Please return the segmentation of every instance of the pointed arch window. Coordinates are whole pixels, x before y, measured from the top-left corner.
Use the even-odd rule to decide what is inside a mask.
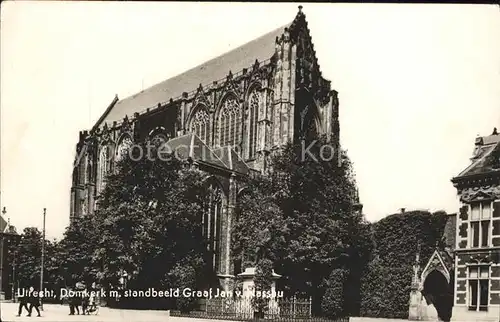
[[[248,159],[254,159],[256,154],[257,144],[257,129],[258,115],[260,103],[260,99],[261,97],[259,93],[255,90],[249,95],[248,108]]]
[[[241,107],[237,100],[233,97],[228,97],[224,102],[220,113],[219,122],[219,142],[220,146],[235,146],[240,145],[241,141],[242,116],[242,112]]]
[[[88,154],[86,160],[86,174],[85,183],[93,183],[94,178],[93,169],[93,162],[92,164],[93,159],[92,154]]]
[[[85,155],[79,160],[78,171],[78,176],[79,184],[81,184],[83,185],[87,183],[87,175],[86,171],[87,161],[87,155]]]
[[[105,180],[110,170],[111,164],[110,155],[110,147],[109,145],[105,145],[101,147],[101,148],[99,156],[99,161],[98,178],[97,189],[98,193],[102,192],[103,189],[105,185]]]
[[[196,111],[191,122],[191,127],[190,131],[198,136],[207,145],[210,131],[209,128],[209,115],[204,107],[199,106]]]
[[[81,204],[81,215],[83,216],[87,215],[87,202],[88,202],[87,198],[87,194],[85,192],[85,196],[80,200]]]
[[[202,219],[202,235],[207,241],[207,249],[213,269],[217,272],[219,271],[220,254],[219,250],[220,246],[221,225],[222,209],[222,192],[218,185],[214,183],[209,186],[206,199],[205,200],[205,210]]]
[[[116,161],[120,161],[124,159],[125,157],[129,152],[133,144],[131,137],[127,135],[123,137],[118,145],[118,147],[116,153]]]

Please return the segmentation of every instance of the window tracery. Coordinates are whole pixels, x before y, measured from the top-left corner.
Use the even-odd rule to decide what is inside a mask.
[[[87,158],[87,167],[86,172],[87,174],[86,183],[93,183],[94,178],[93,167],[93,160],[92,155],[89,155]]]
[[[257,145],[257,130],[258,114],[260,103],[260,96],[257,91],[253,91],[250,96],[248,104],[249,108],[248,121],[249,132],[248,147],[248,157],[251,159],[255,158],[256,151]]]
[[[87,183],[87,176],[86,172],[87,156],[85,155],[79,160],[78,169],[78,176],[79,184],[83,184],[82,185]]]
[[[242,114],[241,107],[236,98],[232,97],[225,100],[222,108],[220,113],[219,126],[219,142],[220,146],[235,146],[241,143],[241,125]]]
[[[106,145],[104,145],[101,149],[99,156],[99,163],[98,178],[97,189],[98,193],[102,192],[103,189],[105,185],[105,179],[109,172],[111,163],[110,160],[110,152],[109,154],[110,147]]]
[[[196,112],[191,122],[191,132],[197,135],[203,142],[207,144],[208,143],[209,133],[210,133],[209,128],[209,115],[205,109],[200,107]]]
[[[83,198],[81,198],[81,215],[83,216],[87,215],[87,200],[86,196]]]
[[[209,186],[205,203],[205,210],[202,219],[202,235],[208,241],[207,249],[211,257],[212,266],[217,272],[219,268],[220,253],[219,255],[221,229],[222,199],[222,191],[215,183]]]
[[[130,137],[129,136],[125,136],[120,142],[118,146],[116,156],[116,160],[119,161],[123,160],[126,155],[128,154],[133,143]]]

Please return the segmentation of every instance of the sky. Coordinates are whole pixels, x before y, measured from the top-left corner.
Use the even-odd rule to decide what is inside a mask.
[[[91,128],[115,96],[124,98],[230,50],[293,20],[298,10],[298,3],[230,3],[48,2],[3,2],[1,13],[0,117],[1,121],[1,207],[7,207],[7,216],[19,231],[28,226],[42,227],[43,208],[47,209],[47,238],[60,238],[69,222],[71,173],[79,131]],[[459,207],[456,191],[450,180],[468,165],[477,135],[490,135],[494,127],[500,127],[500,7],[491,5],[366,4],[321,4],[303,3],[304,9],[323,75],[339,93],[341,141],[353,162],[365,215],[372,222],[402,209],[444,210],[453,214]]]

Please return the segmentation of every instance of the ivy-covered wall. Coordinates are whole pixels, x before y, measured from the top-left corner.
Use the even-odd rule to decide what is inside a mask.
[[[420,244],[420,258],[422,267],[428,261],[437,243],[441,244],[448,215],[443,212],[432,213],[425,211],[411,211],[407,212],[391,215],[371,225],[376,247],[372,260],[362,277],[361,286],[361,305],[360,312],[361,316],[385,318],[408,318],[408,304],[413,271],[413,266],[418,245]]]

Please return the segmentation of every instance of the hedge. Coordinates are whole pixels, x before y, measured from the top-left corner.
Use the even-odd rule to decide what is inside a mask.
[[[344,269],[334,269],[331,273],[328,279],[325,293],[322,298],[321,307],[322,311],[326,316],[335,318],[343,315],[345,307],[344,302],[345,304],[345,288],[348,287],[346,282],[348,277],[349,271]]]
[[[433,251],[442,238],[447,218],[446,213],[442,212],[431,213],[426,211],[412,211],[386,217],[373,225],[373,234],[376,246],[373,259],[361,278],[361,299],[360,316],[387,318],[407,318],[411,283],[413,275],[413,266],[418,245],[420,243],[420,265],[423,267],[429,259]]]

